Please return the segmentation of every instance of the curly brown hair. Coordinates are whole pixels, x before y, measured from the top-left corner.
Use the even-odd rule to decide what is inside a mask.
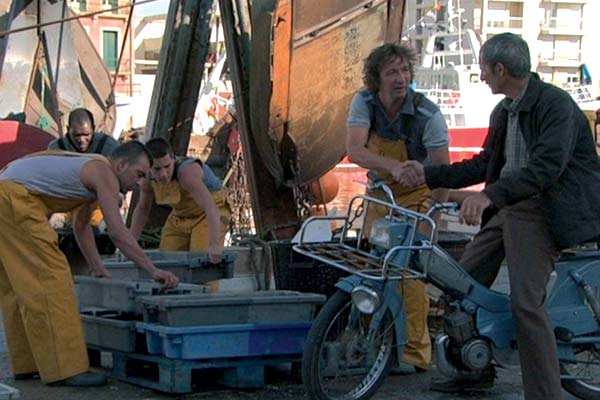
[[[414,67],[417,61],[416,52],[410,47],[404,44],[392,43],[386,43],[372,50],[364,62],[363,71],[363,81],[368,90],[372,92],[378,92],[380,84],[380,71],[383,66],[394,59],[399,58],[407,63],[409,68],[411,79],[412,80],[414,76]]]

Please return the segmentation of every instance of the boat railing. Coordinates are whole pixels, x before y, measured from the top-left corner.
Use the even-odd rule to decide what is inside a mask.
[[[424,89],[422,90],[418,90],[422,93],[430,100],[441,108],[457,108],[461,107],[460,102],[460,91],[456,90],[448,89]]]
[[[595,100],[591,93],[593,89],[592,85],[582,85],[578,83],[567,83],[563,85],[563,89],[569,93],[574,100],[578,103],[582,103],[595,101]]]

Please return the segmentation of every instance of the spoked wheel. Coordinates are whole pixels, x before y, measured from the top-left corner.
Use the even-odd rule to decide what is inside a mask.
[[[338,290],[328,301],[322,309],[313,324],[306,340],[303,357],[302,371],[303,381],[311,399],[325,400],[344,399],[366,399],[372,396],[383,382],[391,366],[394,337],[393,319],[389,310],[385,314],[378,322],[371,316],[360,313],[353,305],[349,295]]]
[[[577,362],[560,362],[561,374],[569,375],[578,379],[563,379],[562,384],[563,388],[576,397],[587,400],[600,400],[600,352],[597,346],[590,344],[574,345],[574,351]]]

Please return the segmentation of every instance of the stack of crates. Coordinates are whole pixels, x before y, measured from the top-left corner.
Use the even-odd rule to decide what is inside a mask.
[[[241,293],[227,292],[193,295],[178,295],[155,297],[140,297],[140,303],[143,308],[143,323],[137,323],[137,330],[145,334],[149,353],[176,359],[203,359],[301,354],[306,336],[314,318],[317,306],[325,302],[325,295],[287,291],[262,291],[264,292]]]
[[[291,291],[235,292],[208,293],[206,286],[182,283],[171,293],[160,292],[160,285],[144,278],[145,272],[129,261],[118,257],[104,262],[114,279],[105,279],[76,276],[76,285],[87,344],[96,352],[110,352],[113,376],[125,381],[169,393],[184,393],[192,391],[194,371],[208,368],[222,370],[225,385],[235,387],[261,387],[264,382],[264,365],[300,361],[305,340],[318,308],[326,300],[324,295]],[[150,255],[156,266],[174,273],[184,282],[203,282],[214,279],[222,279],[233,275],[233,256],[227,254],[220,271],[211,270],[206,261],[206,253],[156,252]]]
[[[151,280],[148,272],[121,255],[103,260],[104,265],[111,274],[113,279],[104,279],[85,276],[75,276],[76,289],[86,340],[89,345],[105,349],[127,352],[134,352],[144,348],[143,335],[139,335],[136,329],[136,322],[142,321],[142,309],[137,300],[143,295],[149,297],[178,294],[198,294],[208,292],[208,287],[199,284],[210,280],[230,278],[233,276],[233,263],[236,255],[228,251],[224,254],[222,264],[209,264],[207,254],[203,252],[171,252],[149,251],[145,254],[152,260],[155,266],[173,273],[182,281],[177,288],[166,292],[162,290],[160,284]]]
[[[78,301],[86,342],[90,345],[112,350],[127,352],[133,352],[143,347],[142,341],[136,329],[136,322],[141,321],[142,310],[137,301],[139,297],[145,296],[153,297],[167,293],[192,294],[204,293],[208,291],[206,286],[190,284],[181,284],[174,290],[167,292],[162,292],[159,284],[150,280],[132,280],[106,279],[84,276],[75,276],[75,281]]]

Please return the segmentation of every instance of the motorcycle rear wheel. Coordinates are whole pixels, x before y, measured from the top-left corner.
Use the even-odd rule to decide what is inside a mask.
[[[389,310],[385,312],[380,324],[376,327],[371,341],[369,338],[369,333],[373,317],[369,315],[361,314],[354,306],[348,294],[338,290],[328,301],[319,313],[312,326],[305,343],[302,366],[302,378],[310,398],[314,400],[334,400],[341,399],[364,400],[370,398],[382,384],[392,364],[394,345],[394,328],[392,315]]]
[[[564,389],[573,395],[581,399],[588,400],[600,400],[600,351],[592,344],[584,344],[575,346],[574,351],[577,361],[573,363],[560,362],[561,374],[570,375],[575,377],[579,377],[582,379],[566,379],[562,380],[562,385]]]

